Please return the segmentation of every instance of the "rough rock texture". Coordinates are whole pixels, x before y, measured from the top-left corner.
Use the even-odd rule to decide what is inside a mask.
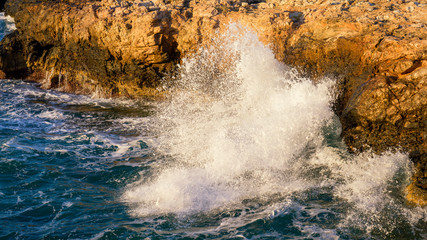
[[[389,0],[273,0],[262,1],[248,0],[235,1],[213,0],[159,0],[147,1],[105,0],[101,1],[79,0],[9,0],[6,5],[7,12],[15,18],[18,31],[3,39],[0,48],[0,68],[9,78],[24,77],[42,82],[44,87],[85,94],[93,94],[104,97],[125,96],[129,97],[158,96],[162,92],[156,88],[163,73],[172,71],[181,58],[195,52],[199,45],[208,45],[217,31],[221,31],[229,21],[236,21],[257,32],[261,40],[271,46],[279,60],[298,68],[304,74],[316,79],[326,76],[337,79],[340,92],[335,108],[343,126],[343,137],[350,150],[356,152],[372,149],[379,153],[391,148],[408,152],[416,166],[413,182],[408,188],[408,200],[414,203],[425,205],[427,201],[427,148],[426,144],[427,66],[427,6],[425,1]]]

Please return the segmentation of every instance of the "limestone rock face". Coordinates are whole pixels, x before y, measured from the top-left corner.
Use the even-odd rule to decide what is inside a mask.
[[[427,61],[427,33],[426,29],[427,7],[425,3],[415,3],[407,1],[379,1],[358,1],[333,3],[326,1],[318,5],[313,1],[300,11],[303,13],[304,21],[292,34],[286,46],[285,62],[291,65],[300,67],[302,71],[313,77],[330,76],[338,80],[341,93],[335,107],[343,126],[343,137],[351,151],[359,152],[370,149],[380,153],[388,149],[404,150],[409,153],[416,166],[413,185],[408,188],[410,201],[425,205],[427,197],[427,176],[426,172],[427,154],[426,138],[427,134],[427,94]]]
[[[174,70],[174,66],[184,57],[195,52],[201,46],[210,44],[213,36],[224,29],[229,22],[239,22],[244,26],[257,32],[261,41],[272,47],[278,60],[295,67],[314,80],[329,77],[336,79],[340,93],[334,108],[343,125],[343,137],[351,151],[358,152],[370,149],[379,153],[391,148],[408,152],[416,166],[413,183],[408,189],[408,199],[414,203],[425,204],[427,197],[427,148],[426,144],[427,66],[427,6],[425,1],[353,0],[236,0],[232,1],[218,0],[101,0],[9,0],[6,4],[6,11],[15,18],[17,31],[3,39],[0,48],[0,68],[8,78],[23,77],[41,81],[44,88],[55,88],[65,91],[108,97],[122,96],[131,97],[159,96],[162,92],[157,88],[162,74]]]
[[[161,73],[170,69],[179,57],[174,41],[170,40],[175,31],[171,24],[172,15],[178,10],[164,11],[150,9],[155,5],[141,4],[134,8],[129,4],[115,2],[77,1],[52,1],[32,3],[23,1],[13,12],[19,33],[24,36],[25,45],[35,45],[26,52],[28,57],[27,66],[33,71],[44,71],[46,76],[43,86],[47,88],[57,88],[61,90],[86,94],[91,94],[95,92],[100,96],[107,97],[122,95],[129,97],[154,94],[153,90],[148,88],[154,86]]]

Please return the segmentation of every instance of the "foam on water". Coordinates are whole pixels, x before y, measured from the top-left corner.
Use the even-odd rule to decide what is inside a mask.
[[[15,30],[16,30],[15,24],[13,18],[9,16],[5,16],[5,14],[4,12],[0,12],[0,40],[7,34]]]
[[[129,219],[122,204],[115,201],[115,192],[124,186],[126,182],[135,180],[141,161],[136,164],[134,159],[142,159],[149,151],[143,140],[144,134],[140,134],[149,111],[138,102],[102,99],[96,100],[89,97],[72,95],[38,88],[36,84],[17,80],[0,80],[0,87],[0,201],[0,239],[39,239],[43,238],[86,239],[103,230],[106,226],[116,230]],[[126,117],[133,121],[126,121],[127,127],[123,127]]]
[[[322,192],[325,188],[337,204],[346,206],[344,211],[334,213],[341,224],[333,226],[345,229],[354,228],[369,231],[380,228],[391,214],[399,215],[402,220],[391,223],[381,232],[387,234],[403,222],[420,223],[426,216],[426,209],[404,207],[403,191],[411,172],[411,165],[406,155],[398,153],[389,153],[379,156],[369,153],[353,156],[347,153],[344,148],[338,147],[339,123],[330,108],[333,97],[333,80],[325,79],[315,84],[309,79],[299,77],[294,70],[278,62],[271,50],[260,42],[255,34],[233,23],[227,32],[216,39],[217,44],[210,48],[201,49],[198,55],[183,60],[178,76],[170,86],[171,98],[165,104],[160,105],[152,127],[157,131],[156,151],[168,158],[152,166],[153,173],[128,186],[121,198],[131,206],[130,214],[139,217],[172,213],[181,216],[235,209],[247,208],[247,202],[255,202],[258,210],[250,214],[242,214],[237,218],[223,218],[220,228],[240,227],[256,219],[274,217],[292,209],[297,212],[303,211],[305,203],[294,202],[295,197],[302,202],[309,196],[308,192]],[[295,222],[302,232],[311,232],[308,236],[321,236],[328,239],[338,239],[336,230]],[[336,143],[332,144],[325,137],[325,129],[334,129]],[[325,211],[323,205],[318,211]]]
[[[28,152],[28,158],[34,157],[30,154],[50,154],[65,155],[72,154],[82,158],[81,167],[98,171],[98,166],[125,157],[133,156],[133,154],[143,155],[148,151],[145,146],[141,146],[143,134],[140,134],[147,119],[143,117],[135,117],[142,114],[146,116],[145,110],[140,110],[140,103],[128,100],[95,99],[85,96],[79,96],[48,90],[41,90],[35,84],[14,80],[1,80],[0,85],[0,94],[2,101],[0,108],[0,118],[2,122],[0,130],[8,131],[12,130],[22,132],[19,136],[5,136],[0,143],[0,149],[7,154],[16,150]],[[96,163],[92,159],[86,160],[87,156],[92,154],[102,156]],[[121,116],[117,117],[111,116],[117,112],[134,116],[127,118]],[[55,143],[46,146],[41,143],[50,142]],[[139,137],[130,137],[128,133],[135,134]],[[27,157],[22,156],[22,160],[27,162]]]

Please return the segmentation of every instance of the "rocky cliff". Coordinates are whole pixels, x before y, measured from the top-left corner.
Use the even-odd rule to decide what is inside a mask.
[[[372,149],[379,153],[389,149],[402,150],[409,153],[416,166],[413,182],[408,188],[407,200],[424,206],[427,202],[427,147],[426,143],[427,67],[427,6],[425,1],[389,0],[271,0],[264,1],[248,0],[227,1],[219,0],[156,0],[148,1],[104,0],[100,1],[82,0],[9,0],[6,4],[6,12],[15,18],[17,30],[2,40],[0,48],[0,67],[7,78],[25,78],[42,82],[44,88],[54,88],[64,91],[108,97],[124,96],[129,97],[155,97],[163,94],[157,88],[162,75],[173,70],[180,59],[194,52],[200,45],[208,45],[217,31],[221,31],[231,21],[237,22],[257,32],[261,40],[271,46],[279,60],[299,69],[301,73],[316,79],[327,76],[337,80],[340,92],[335,108],[343,126],[343,137],[350,150],[356,152]]]

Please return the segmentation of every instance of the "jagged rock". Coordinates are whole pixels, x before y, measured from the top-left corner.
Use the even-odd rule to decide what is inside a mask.
[[[223,30],[229,21],[236,21],[258,33],[260,40],[272,47],[277,59],[297,68],[304,74],[316,80],[326,76],[337,79],[340,92],[335,108],[343,126],[343,137],[350,150],[357,152],[371,149],[379,153],[391,148],[408,152],[416,166],[413,183],[408,189],[408,200],[425,205],[427,196],[426,155],[427,55],[426,4],[420,2],[377,0],[366,1],[360,0],[303,0],[231,1],[205,0],[124,1],[106,0],[101,1],[53,0],[9,0],[6,5],[6,12],[15,17],[18,31],[3,39],[0,50],[0,69],[9,77],[22,77],[30,75],[32,79],[42,79],[44,87],[86,94],[96,93],[104,97],[125,96],[130,97],[157,96],[161,93],[156,88],[163,73],[171,71],[180,59],[195,52],[199,46],[211,44],[212,36]]]

